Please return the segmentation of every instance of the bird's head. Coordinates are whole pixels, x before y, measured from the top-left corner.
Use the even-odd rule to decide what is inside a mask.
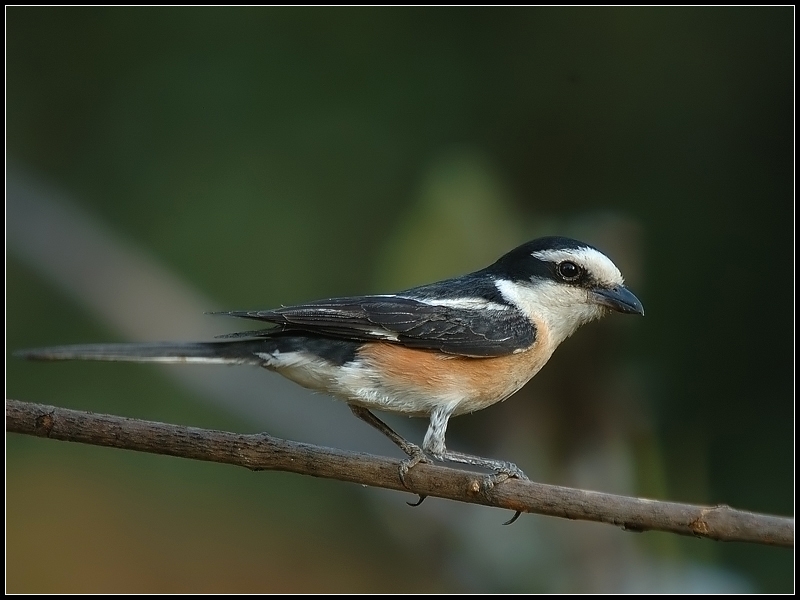
[[[622,275],[614,263],[598,249],[577,240],[561,237],[546,237],[534,240],[516,248],[505,255],[486,270],[495,280],[495,284],[505,299],[515,305],[532,319],[545,321],[556,342],[562,341],[585,323],[601,316],[609,310],[629,314],[644,314],[643,306],[636,296],[625,287]]]

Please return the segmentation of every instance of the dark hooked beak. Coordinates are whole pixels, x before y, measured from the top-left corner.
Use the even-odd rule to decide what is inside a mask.
[[[608,288],[595,288],[591,293],[595,302],[612,310],[623,313],[644,315],[644,309],[638,298],[629,290],[623,286]]]

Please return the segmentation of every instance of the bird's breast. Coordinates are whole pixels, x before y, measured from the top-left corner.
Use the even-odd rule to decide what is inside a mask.
[[[413,415],[426,415],[443,403],[454,404],[454,416],[482,409],[507,398],[518,390],[542,368],[553,352],[546,340],[538,336],[536,343],[528,349],[504,356],[481,358],[450,355],[432,351],[408,348],[391,343],[369,343],[359,351],[357,360],[344,370],[339,381],[341,388],[337,395],[352,394],[348,401],[367,407]]]

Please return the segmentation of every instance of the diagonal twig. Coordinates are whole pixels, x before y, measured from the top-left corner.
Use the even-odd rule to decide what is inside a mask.
[[[277,470],[335,479],[401,491],[524,512],[613,524],[632,531],[657,530],[724,541],[741,541],[793,548],[795,519],[737,510],[724,505],[700,506],[629,497],[543,484],[525,480],[510,479],[487,490],[482,485],[485,475],[422,462],[408,472],[403,485],[398,475],[399,461],[367,454],[350,452],[280,439],[264,434],[239,434],[73,410],[6,399],[6,431],[49,438],[236,465],[253,470]]]

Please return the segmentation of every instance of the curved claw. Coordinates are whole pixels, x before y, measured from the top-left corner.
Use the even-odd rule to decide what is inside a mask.
[[[422,504],[422,503],[427,497],[427,495],[425,495],[419,494],[419,499],[418,501],[414,503],[410,502],[406,502],[407,504],[408,505],[412,507],[416,507]]]
[[[509,479],[518,479],[527,480],[528,478],[522,471],[512,463],[508,463],[504,470],[493,474],[486,477],[483,482],[483,491],[486,493],[497,484],[501,483]],[[521,510],[516,510],[512,518],[502,524],[505,526],[513,524],[521,515]]]

